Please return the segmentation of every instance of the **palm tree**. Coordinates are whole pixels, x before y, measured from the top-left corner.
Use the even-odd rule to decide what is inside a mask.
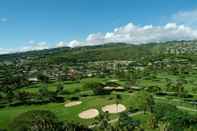
[[[137,128],[139,128],[140,123],[138,122],[140,121],[133,120],[130,116],[129,118],[128,113],[124,112],[120,114],[119,119],[117,125],[117,127],[115,128],[117,128],[121,131],[132,131]]]
[[[38,74],[38,79],[43,83],[47,84],[49,81],[49,77],[46,75],[42,74]]]
[[[64,123],[59,122],[59,121],[55,115],[55,114],[49,111],[43,110],[33,110],[31,111],[30,111],[23,113],[18,116],[10,123],[9,128],[10,130],[15,131],[61,131],[60,128],[62,128],[63,124]]]
[[[184,81],[180,80],[177,80],[177,82],[175,88],[176,91],[178,96],[181,96],[183,94],[184,90],[184,85],[183,87]]]
[[[168,90],[171,89],[173,83],[172,82],[169,78],[164,79],[166,80],[166,91],[170,91]]]
[[[55,94],[56,92],[56,95],[62,94],[64,89],[64,87],[62,83],[58,83],[56,90]]]
[[[149,119],[148,118],[148,123],[150,128],[155,129],[157,126],[157,120],[154,114],[152,113],[151,112]]]
[[[115,98],[116,100],[116,110],[118,113],[118,106],[120,102],[120,101],[122,98],[120,94],[117,94]]]
[[[171,131],[169,130],[170,126],[170,123],[168,122],[160,122],[159,125],[159,130],[162,131]]]
[[[112,127],[110,123],[108,122],[110,121],[109,117],[109,113],[108,112],[104,112],[100,111],[99,116],[97,118],[97,123],[96,121],[97,126],[94,128],[99,131],[101,130],[104,131],[110,131]]]

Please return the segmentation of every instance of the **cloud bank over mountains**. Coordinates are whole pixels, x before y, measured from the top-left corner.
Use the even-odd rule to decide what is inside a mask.
[[[49,47],[47,43],[48,42],[42,41],[44,42],[35,42],[31,40],[32,41],[27,42],[27,45],[23,47],[15,49],[11,49],[10,47],[10,49],[0,48],[0,54],[14,53],[19,52],[23,52],[37,50],[49,49]]]
[[[171,23],[161,26],[146,25],[142,26],[137,25],[131,22],[125,25],[114,29],[113,31],[109,32],[103,32],[105,33],[100,32],[89,34],[85,40],[83,41],[73,40],[69,42],[65,41],[61,41],[56,44],[56,47],[62,47],[66,46],[70,47],[87,46],[98,45],[111,42],[123,42],[133,44],[137,44],[155,42],[162,42],[176,40],[190,40],[197,39],[197,30],[189,26],[186,26],[182,24]],[[49,47],[47,42],[43,41],[44,42],[39,42],[29,41],[27,46],[17,49],[6,49],[0,48],[0,54],[10,53],[17,52],[21,52],[33,50],[39,50],[51,48],[53,47]]]
[[[93,33],[88,35],[85,41],[80,41],[74,40],[68,43],[64,41],[64,45],[67,46],[73,47],[80,46],[93,45],[97,45],[112,42],[122,42],[134,44],[148,43],[153,42],[160,42],[176,40],[189,40],[196,39],[197,37],[197,30],[192,29],[188,26],[182,25],[178,25],[175,23],[169,23],[163,26],[155,26],[151,25],[139,26],[134,24],[130,22],[127,25],[116,28],[111,32],[102,33],[98,32],[99,33]]]

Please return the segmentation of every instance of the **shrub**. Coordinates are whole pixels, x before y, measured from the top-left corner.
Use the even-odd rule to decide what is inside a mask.
[[[5,129],[1,129],[0,127],[0,131],[8,131]]]
[[[116,87],[121,85],[119,84],[117,84],[119,83],[108,81],[110,82],[106,82],[105,85],[106,86],[113,86]]]
[[[75,93],[81,92],[80,91],[80,89],[76,89],[72,92]]]
[[[104,88],[101,84],[100,86],[98,86],[94,88],[93,89],[94,94],[97,95],[103,95],[110,94],[112,92],[109,90],[104,90]]]
[[[32,110],[34,111],[29,111],[21,114],[14,119],[10,124],[9,126],[9,130],[14,131],[28,131],[58,131],[62,125],[61,124],[58,120],[57,118],[52,112],[44,110]]]
[[[148,87],[144,89],[147,91],[153,93],[157,93],[161,92],[161,88],[157,86],[148,86]]]
[[[80,92],[80,96],[83,97],[91,96],[94,95],[92,91],[83,91],[85,92]]]
[[[79,100],[81,98],[78,96],[74,96],[70,97],[70,100],[75,101],[75,100]]]
[[[129,107],[128,111],[131,113],[133,113],[139,111],[139,109],[133,107]]]
[[[93,89],[99,86],[103,85],[103,84],[97,81],[88,81],[84,83],[82,87],[84,88],[82,89]]]

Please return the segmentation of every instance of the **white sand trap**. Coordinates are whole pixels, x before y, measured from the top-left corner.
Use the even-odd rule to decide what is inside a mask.
[[[119,86],[114,89],[118,90],[124,90],[124,87],[120,86]]]
[[[117,87],[107,86],[103,88],[106,90],[112,90],[116,88]]]
[[[89,109],[85,111],[84,111],[79,114],[79,117],[83,119],[90,119],[94,118],[99,115],[99,111],[96,109]]]
[[[126,107],[124,105],[120,104],[116,105],[118,104],[110,104],[112,105],[107,105],[103,107],[102,106],[102,111],[105,112],[114,113],[118,113],[122,112],[126,110]]]
[[[74,102],[65,103],[64,107],[65,106],[66,107],[70,107],[74,106],[79,105],[83,102],[80,101],[72,101]]]

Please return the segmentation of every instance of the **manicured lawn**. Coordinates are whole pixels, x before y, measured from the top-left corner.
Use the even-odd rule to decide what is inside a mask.
[[[108,80],[109,79],[100,78],[96,78],[97,77],[93,78],[86,78],[79,81],[81,82],[73,81],[66,81],[63,83],[64,87],[64,91],[71,93],[75,93],[75,92],[87,90],[88,89],[84,89],[83,86],[83,84],[89,81],[97,81],[104,82]],[[37,93],[41,86],[45,86],[41,84],[37,84],[35,85],[34,85],[27,87],[19,89],[21,91],[25,91],[35,93]],[[59,83],[55,82],[53,83],[51,83],[47,84],[48,90],[51,91],[55,91],[57,87],[57,84]]]
[[[21,106],[15,107],[9,107],[0,109],[0,127],[2,128],[6,128],[13,118],[14,118],[21,113],[31,110],[39,109],[43,110],[49,110],[55,113],[60,120],[67,121],[81,122],[83,124],[90,124],[94,122],[94,120],[83,120],[78,117],[78,114],[83,111],[90,108],[96,108],[100,110],[102,106],[109,104],[115,103],[114,95],[112,94],[113,95],[101,96],[91,96],[84,98],[81,99],[82,103],[82,104],[77,106],[66,108],[64,107],[64,103],[53,103],[42,105]],[[126,105],[127,106],[129,102],[128,98],[130,98],[127,96],[123,96],[122,99],[122,103]],[[117,115],[113,115],[111,117],[113,118]]]
[[[116,93],[117,94],[121,94],[121,98],[120,103],[124,104],[127,108],[131,106],[135,106],[136,102],[135,101],[132,97],[133,93],[129,93],[125,91],[126,92],[114,92],[110,95],[102,96],[95,96],[81,97],[82,104],[77,106],[66,108],[64,107],[64,103],[52,103],[41,105],[20,106],[16,107],[8,107],[0,109],[0,128],[6,128],[8,127],[10,122],[18,115],[24,112],[31,110],[39,109],[42,110],[49,110],[55,113],[60,120],[67,121],[79,122],[86,125],[90,125],[96,121],[94,119],[86,120],[80,119],[78,116],[79,113],[90,108],[96,108],[100,110],[101,110],[101,107],[109,104],[116,103],[115,98]],[[68,92],[68,93],[73,95],[74,94],[85,92],[89,92],[91,90],[83,88],[83,84],[88,81],[98,81],[105,82],[110,79],[94,78],[86,78],[88,79],[83,79],[79,82],[68,81],[64,82],[64,91]],[[177,79],[177,77],[172,75],[164,74],[159,74],[158,77],[159,81],[151,80],[139,80],[138,82],[139,86],[146,86],[157,85],[162,88],[165,88],[166,85],[165,78],[169,78],[175,80]],[[175,105],[184,106],[190,107],[192,105],[190,105],[176,101],[170,101],[166,99],[156,99],[156,102],[168,102]],[[19,89],[30,92],[37,93],[41,85],[37,84],[39,85],[34,85],[34,87],[30,87]],[[144,115],[136,116],[135,119],[139,119],[144,124],[147,119],[148,115],[146,114]],[[48,84],[48,89],[51,91],[55,91],[57,86],[57,83],[50,83],[52,84]],[[189,83],[186,86],[190,92],[190,87],[194,85]],[[110,115],[111,118],[115,118],[118,116],[116,115]],[[119,83],[123,85],[125,81],[119,81]],[[186,79],[192,79],[192,76]],[[146,126],[148,125],[144,125],[142,126]]]
[[[173,75],[165,73],[159,73],[155,76],[157,76],[157,78],[155,81],[154,79],[148,80],[143,80],[145,79],[138,80],[138,86],[144,86],[142,87],[153,86],[157,86],[165,90],[166,88],[166,84],[167,84],[165,79],[167,78],[171,80],[175,83],[178,78],[179,80],[178,75]],[[196,77],[197,79],[197,74],[192,74],[188,75],[185,79],[186,79],[188,83],[186,84],[184,84],[185,90],[186,91],[188,91],[190,93],[194,93],[194,91],[192,91],[192,88],[196,88],[197,86]]]

